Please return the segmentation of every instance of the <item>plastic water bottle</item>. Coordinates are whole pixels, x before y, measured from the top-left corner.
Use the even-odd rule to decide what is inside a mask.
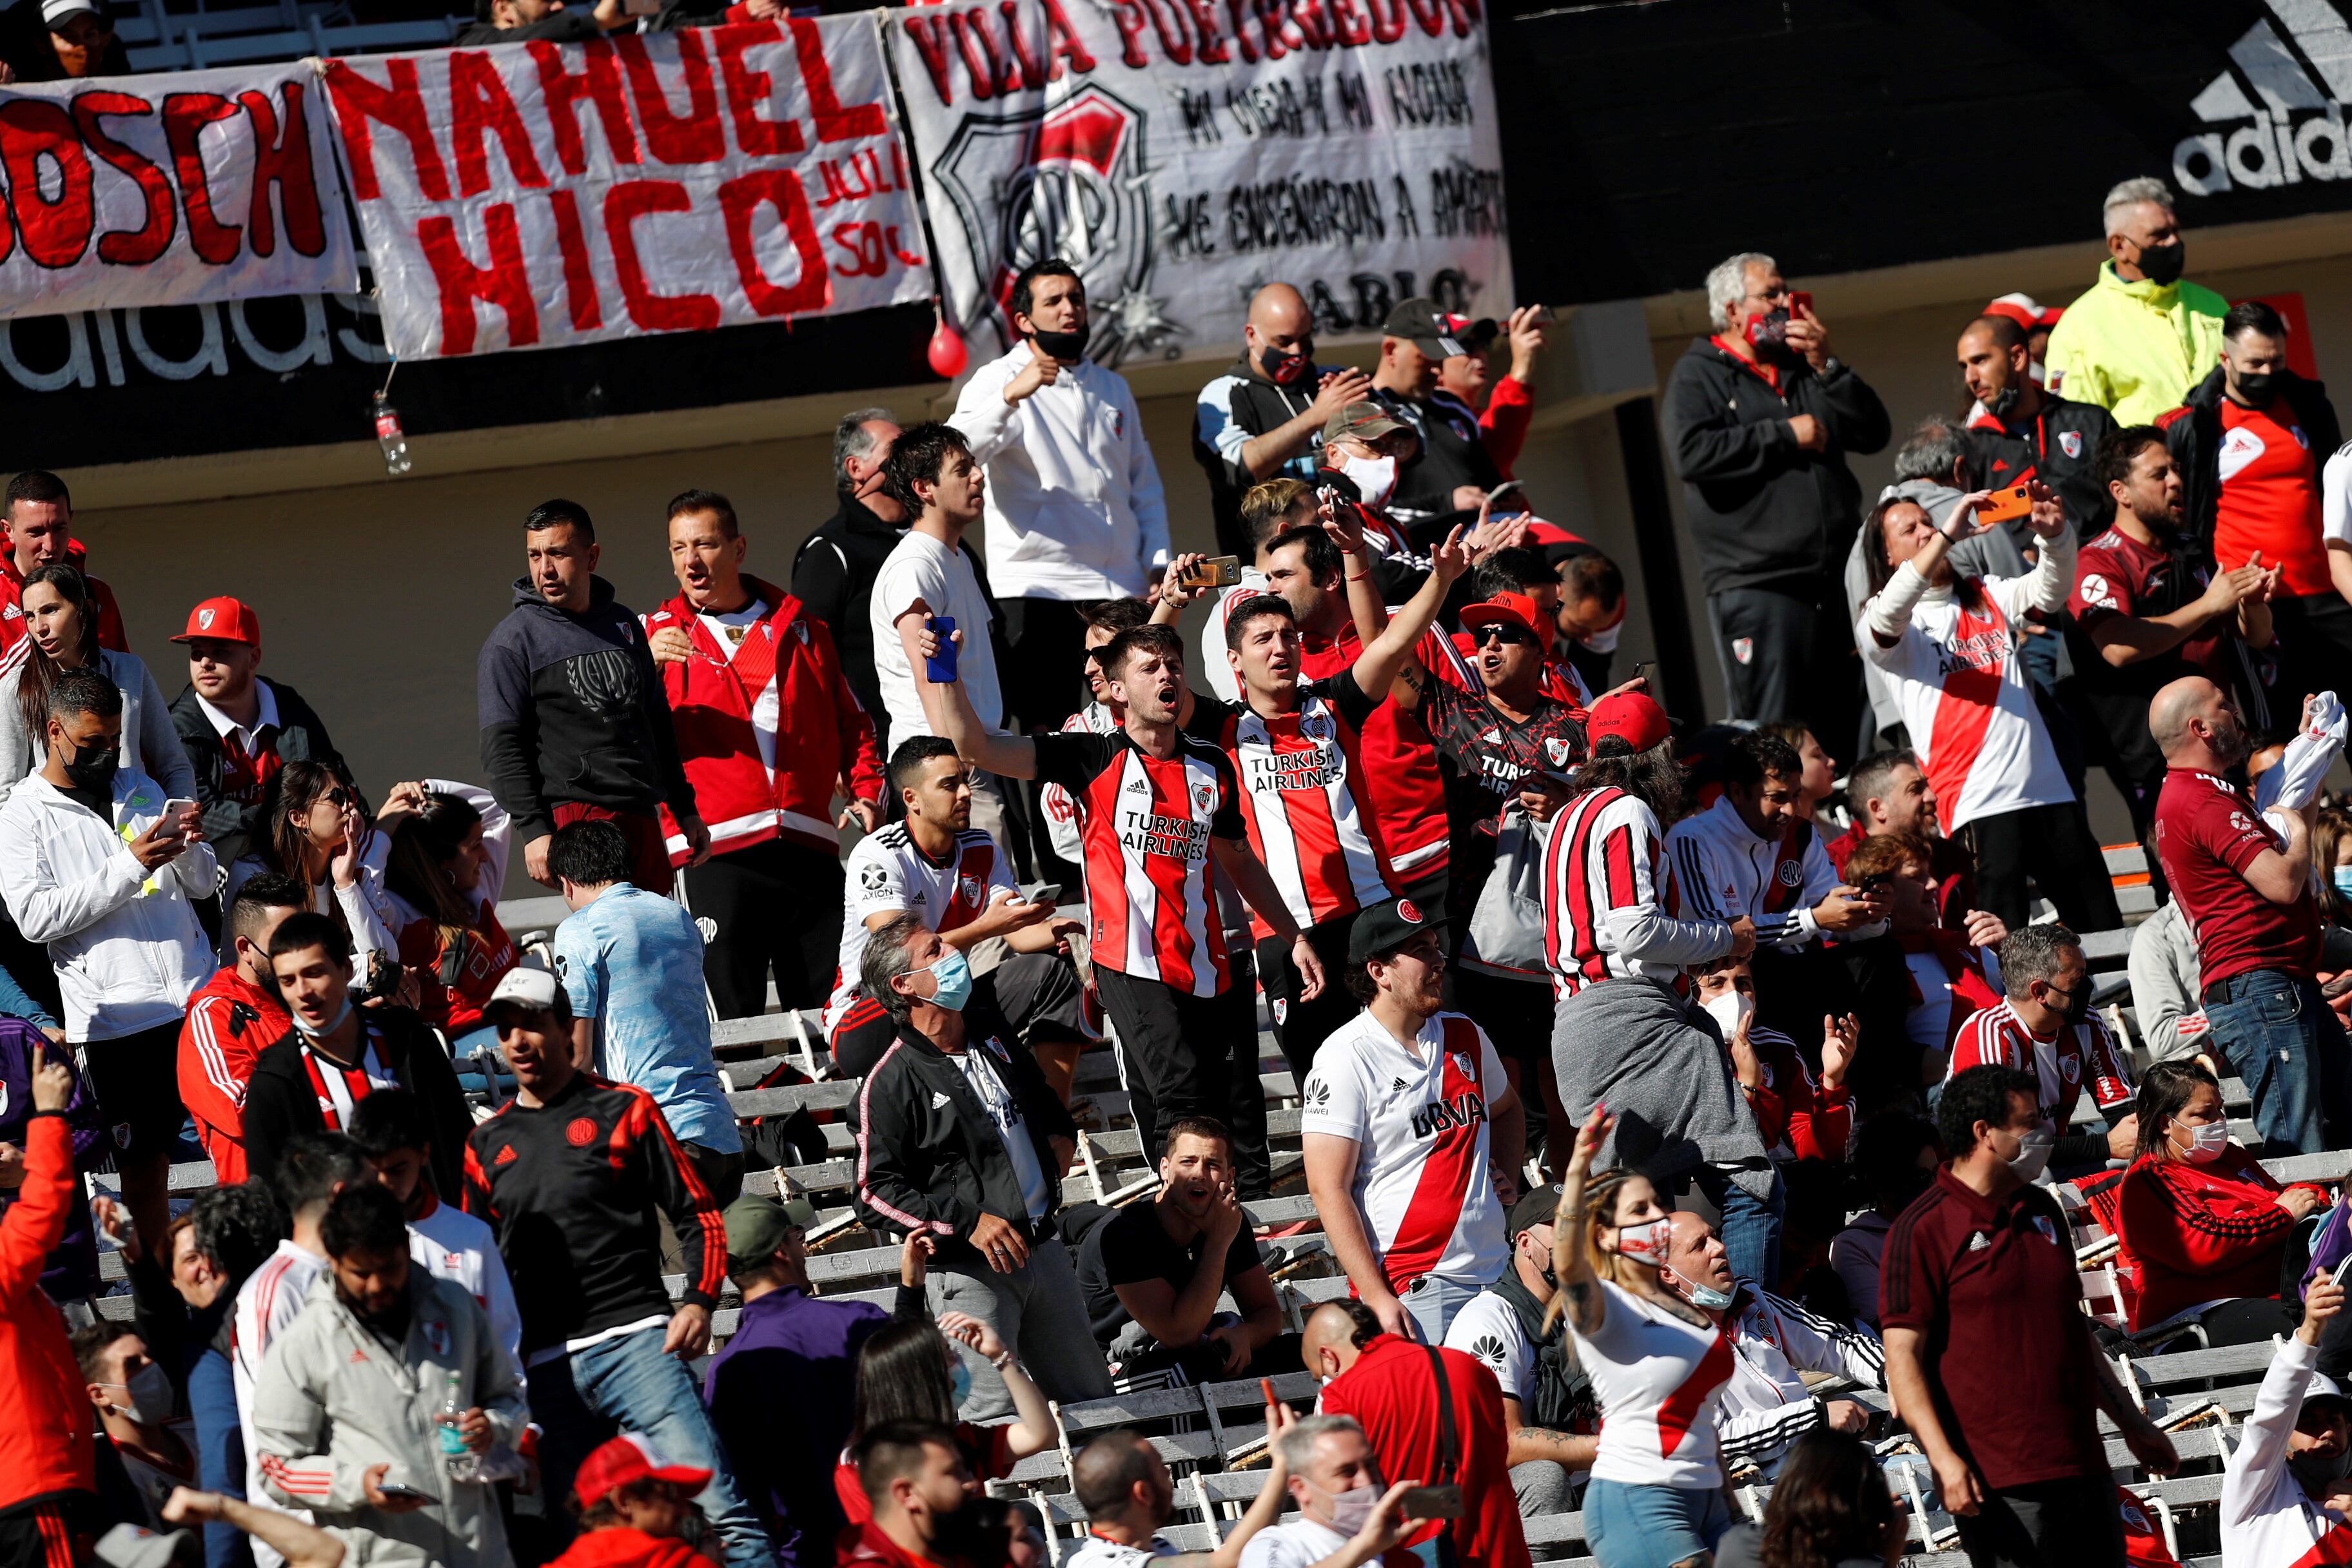
[[[413,467],[397,409],[390,405],[384,393],[379,392],[373,395],[373,417],[376,435],[388,474],[396,476],[409,472]]]
[[[467,1444],[458,1426],[465,1409],[461,1398],[462,1374],[453,1371],[447,1374],[446,1399],[440,1414],[439,1441],[446,1469],[453,1481],[473,1484],[480,1479],[478,1458]]]

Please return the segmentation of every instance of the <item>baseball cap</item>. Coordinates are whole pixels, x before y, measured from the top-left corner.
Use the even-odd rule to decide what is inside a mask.
[[[190,613],[185,631],[169,640],[184,644],[198,637],[257,645],[259,638],[257,618],[252,610],[235,596],[220,595],[199,603]]]
[[[1522,1195],[1510,1210],[1507,1219],[1506,1243],[1515,1245],[1518,1237],[1536,1226],[1554,1224],[1562,1189],[1559,1184],[1531,1189]]]
[[[1327,420],[1321,439],[1327,443],[1343,437],[1367,442],[1405,427],[1377,402],[1360,400],[1348,405]]]
[[[1384,336],[1410,340],[1423,354],[1439,359],[1463,354],[1469,351],[1453,335],[1452,318],[1440,310],[1432,300],[1418,297],[1405,300],[1395,306],[1385,320],[1381,329]]]
[[[670,1483],[698,1492],[711,1479],[711,1469],[668,1463],[649,1440],[640,1434],[624,1434],[605,1442],[591,1453],[576,1473],[573,1488],[582,1510],[592,1507],[616,1488],[648,1479]]]
[[[1441,912],[1425,910],[1410,897],[1401,897],[1366,908],[1359,913],[1349,934],[1348,952],[1349,965],[1362,965],[1377,954],[1393,952],[1423,930],[1443,931],[1446,923]]]
[[[43,0],[42,14],[44,23],[51,30],[57,30],[77,15],[88,14],[110,27],[110,18],[103,9],[90,0]]]
[[[191,1530],[177,1530],[162,1534],[128,1522],[115,1524],[94,1543],[95,1559],[108,1568],[182,1568],[203,1562],[202,1542]]]
[[[1474,320],[1459,314],[1447,314],[1444,318],[1452,337],[1468,351],[1475,353],[1491,343],[1500,333],[1500,327],[1494,318],[1480,318]]]
[[[727,1256],[730,1266],[763,1264],[782,1247],[791,1231],[796,1228],[805,1231],[816,1224],[817,1211],[805,1198],[793,1198],[782,1202],[763,1194],[744,1193],[726,1207],[722,1215],[727,1241]]]
[[[1487,600],[1474,603],[1464,607],[1458,619],[1465,631],[1475,632],[1478,627],[1490,623],[1503,622],[1520,626],[1534,636],[1538,648],[1547,646],[1552,637],[1547,616],[1529,596],[1513,592],[1501,592]]]
[[[2352,1420],[2352,1396],[2348,1396],[2335,1380],[2323,1373],[2314,1373],[2311,1376],[2303,1397],[2302,1407],[2306,1408],[2315,1400],[2326,1399],[2335,1402],[2340,1414]]]
[[[1599,700],[1590,710],[1586,727],[1589,742],[1596,747],[1601,739],[1612,736],[1624,740],[1636,754],[1652,749],[1671,735],[1671,723],[1664,710],[1654,700],[1639,691],[1616,693]]]
[[[502,976],[484,1007],[485,1012],[509,1004],[531,1011],[551,1011],[556,1008],[562,994],[554,975],[549,971],[534,963],[519,963]]]
[[[2042,306],[2029,295],[2020,292],[2012,292],[1997,298],[1988,303],[1981,314],[2005,316],[2027,330],[2045,330],[2055,326],[2064,313],[2062,308]]]

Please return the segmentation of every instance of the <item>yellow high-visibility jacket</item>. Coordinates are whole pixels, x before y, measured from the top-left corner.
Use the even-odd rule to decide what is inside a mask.
[[[2147,279],[2126,281],[2117,277],[2112,258],[2102,264],[2095,285],[2068,306],[2051,335],[2045,356],[2046,389],[2073,400],[2107,407],[2120,426],[2148,424],[2177,405],[2218,362],[2227,300],[2208,288],[2185,280],[2163,287]]]

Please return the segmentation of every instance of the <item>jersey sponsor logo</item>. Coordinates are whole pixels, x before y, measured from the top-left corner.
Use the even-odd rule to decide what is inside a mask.
[[[879,864],[870,863],[860,868],[859,879],[861,888],[867,892],[879,892],[887,887],[887,876],[886,868]]]
[[[1125,793],[1150,794],[1151,790],[1147,781],[1138,776],[1125,786]]]
[[[1426,1138],[1456,1128],[1475,1128],[1477,1122],[1486,1120],[1486,1110],[1482,1096],[1474,1090],[1458,1095],[1448,1100],[1433,1101],[1412,1116],[1411,1126],[1414,1138]]]
[[[585,1147],[595,1142],[598,1135],[598,1126],[592,1118],[581,1117],[572,1120],[566,1124],[565,1136],[567,1142],[575,1147]]]
[[[1492,1335],[1481,1335],[1475,1340],[1471,1347],[1472,1353],[1493,1367],[1499,1369],[1505,1364],[1506,1350],[1500,1340]]]
[[[2242,426],[2224,433],[2216,459],[2218,479],[2225,484],[2267,451],[2266,442],[2249,427]]]
[[[2071,459],[2079,459],[2084,447],[2082,433],[2074,431],[2062,431],[2058,437],[2058,443],[2063,452]]]
[[[1123,847],[1146,856],[1157,856],[1191,863],[1207,858],[1208,824],[1193,818],[1174,816],[1154,812],[1130,810],[1121,813],[1123,823],[1118,836]],[[1200,793],[1205,796],[1210,793],[1204,785]]]
[[[1244,754],[1248,769],[1248,784],[1253,793],[1275,793],[1326,790],[1339,772],[1330,764],[1328,750],[1319,747],[1314,751],[1268,752],[1253,750]],[[1210,788],[1202,785],[1196,792],[1204,809],[1209,804]]]
[[[1406,1081],[1400,1077],[1392,1078],[1391,1092],[1402,1092],[1407,1090],[1409,1087]]]
[[[2092,573],[2084,575],[2078,585],[2077,592],[2084,602],[2088,605],[2110,608],[2115,608],[2115,599],[2112,586],[2102,574]]]
[[[1968,637],[1937,647],[1939,677],[1948,677],[1960,670],[1999,671],[2005,666],[2011,648],[2010,634],[2005,627],[1988,627]]]
[[[1307,1109],[1317,1110],[1327,1109],[1331,1101],[1331,1090],[1328,1082],[1310,1074],[1303,1094],[1304,1102]]]

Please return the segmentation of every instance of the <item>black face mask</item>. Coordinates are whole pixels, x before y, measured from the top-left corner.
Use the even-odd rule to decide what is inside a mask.
[[[1258,357],[1259,367],[1269,381],[1283,386],[1294,385],[1307,376],[1312,368],[1313,343],[1308,341],[1299,344],[1295,352],[1286,353],[1269,348],[1262,351]]]
[[[2093,989],[2086,976],[2067,996],[2063,1016],[2069,1025],[2079,1024],[2089,1016]]]
[[[981,1556],[987,1534],[982,1510],[975,1500],[967,1500],[964,1505],[950,1513],[935,1514],[935,1535],[932,1543],[934,1560],[971,1559]]]
[[[2021,396],[2021,388],[2016,382],[2011,382],[1994,394],[1986,405],[1989,413],[1998,419],[2005,419],[2014,408]]]
[[[2160,286],[2172,284],[2180,279],[2185,269],[2185,244],[2177,240],[2169,245],[2159,247],[2143,247],[2137,265],[2145,276],[2151,281]]]
[[[1083,322],[1076,330],[1066,331],[1034,331],[1031,337],[1035,350],[1063,363],[1074,363],[1083,355],[1090,336],[1090,322]]]
[[[118,744],[109,744],[102,747],[92,746],[81,748],[73,761],[62,763],[62,769],[77,790],[98,795],[110,795],[112,784],[119,767],[120,755]]]
[[[2243,372],[2237,376],[2234,395],[2242,403],[2257,407],[2266,406],[2275,395],[2275,374],[2271,372]]]

